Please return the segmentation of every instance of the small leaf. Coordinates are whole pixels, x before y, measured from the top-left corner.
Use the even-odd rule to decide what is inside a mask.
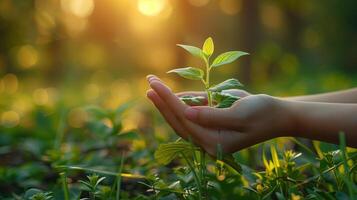
[[[93,115],[96,119],[101,119],[105,118],[109,116],[109,112],[108,111],[96,106],[88,106],[84,108],[85,110],[86,111]]]
[[[240,57],[245,55],[249,55],[248,53],[240,51],[231,51],[220,54],[214,61],[213,60],[212,67],[217,67],[234,62],[236,60]]]
[[[241,98],[237,97],[232,96],[232,97],[225,98],[225,99],[215,106],[218,108],[228,108],[232,106],[236,101],[240,99]]]
[[[188,79],[195,80],[199,80],[203,79],[204,71],[200,69],[191,67],[188,67],[184,68],[179,68],[171,70],[168,72],[166,73],[176,73],[181,76]]]
[[[214,45],[213,41],[211,37],[210,37],[205,40],[205,41],[202,49],[204,54],[208,57],[209,57],[213,54],[214,50]]]
[[[271,154],[273,161],[275,167],[280,167],[280,163],[278,157],[277,152],[274,146],[272,144],[271,149]]]
[[[192,46],[188,45],[178,44],[176,45],[184,49],[190,53],[194,56],[198,57],[203,58],[203,53],[201,49],[197,47]]]
[[[139,139],[139,135],[135,132],[134,131],[131,131],[127,132],[121,133],[117,135],[117,140],[132,140]]]
[[[191,144],[186,142],[170,142],[172,143],[160,144],[154,155],[156,160],[160,163],[164,165],[168,164],[169,163],[174,159],[177,157],[182,153],[187,155],[193,152],[193,148]]]
[[[191,96],[187,95],[189,96],[184,96],[180,97],[180,101],[181,100],[186,104],[192,106],[197,106],[204,105],[204,104],[206,100],[206,98],[202,96]]]
[[[238,97],[228,94],[218,92],[214,92],[212,96],[214,101],[215,101],[216,105],[215,107],[220,108],[227,108],[232,106],[236,101],[240,99],[240,97]]]
[[[244,86],[236,79],[232,79],[234,78],[230,79],[229,79],[210,88],[209,89],[210,91],[215,92],[220,92],[224,90],[235,89],[239,89],[237,88]]]
[[[120,116],[121,115],[130,108],[135,105],[136,102],[134,101],[127,101],[129,102],[124,103],[121,105],[114,111],[116,116]]]

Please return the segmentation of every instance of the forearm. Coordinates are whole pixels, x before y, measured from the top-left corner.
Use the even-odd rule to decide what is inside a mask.
[[[307,138],[315,140],[319,140],[333,143],[338,144],[339,142],[339,133],[341,132],[345,133],[346,137],[347,144],[352,147],[357,147],[357,104],[324,103],[305,102],[297,101],[284,101],[285,106],[289,113],[293,121],[292,129],[291,129],[294,136]]]
[[[352,89],[340,91],[327,93],[321,94],[311,95],[303,96],[289,97],[283,99],[290,100],[300,101],[317,102],[337,103],[357,103],[357,88]]]

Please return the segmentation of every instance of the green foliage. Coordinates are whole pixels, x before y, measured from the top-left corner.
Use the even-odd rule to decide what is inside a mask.
[[[24,199],[27,200],[49,200],[53,199],[53,197],[52,192],[44,192],[41,190],[33,188],[32,188],[28,190],[27,190],[24,196]]]
[[[199,96],[192,96],[186,95],[188,96],[184,96],[180,97],[181,100],[187,104],[192,106],[196,106],[203,105],[206,99],[206,98]]]
[[[214,61],[213,60],[212,67],[217,67],[228,64],[233,62],[242,56],[246,55],[250,55],[248,53],[239,51],[231,51],[220,54]]]
[[[232,79],[234,78],[230,79],[229,79],[223,82],[213,86],[209,88],[209,91],[214,92],[222,92],[223,90],[236,89],[237,89],[243,86],[237,79]]]
[[[240,98],[227,93],[225,93],[213,92],[212,95],[213,100],[215,103],[215,107],[220,108],[225,108],[229,107],[238,100],[240,99]]]
[[[177,44],[177,46],[181,47],[190,53],[194,56],[198,57],[203,58],[203,53],[201,49],[197,47],[187,45]]]
[[[207,58],[208,58],[213,54],[214,50],[214,46],[213,39],[210,37],[206,39],[203,45],[202,50],[204,54],[206,57]]]
[[[105,179],[105,177],[101,177],[95,174],[91,174],[93,175],[87,176],[87,181],[80,180],[79,182],[83,184],[85,186],[85,190],[89,191],[92,200],[93,200],[97,197],[99,197],[101,193],[98,188],[99,188],[99,184]]]
[[[188,79],[195,80],[202,80],[204,75],[204,73],[201,69],[190,67],[186,67],[188,68],[180,68],[169,71],[168,73],[176,73],[181,76]]]
[[[64,135],[60,143],[61,148],[53,149],[53,140],[49,140],[49,147],[34,155],[31,149],[26,150],[27,155],[31,155],[31,162],[23,160],[24,164],[5,168],[0,164],[0,199],[17,199],[21,200],[38,199],[65,199],[68,193],[68,199],[128,200],[133,199],[203,199],[209,197],[213,199],[230,199],[234,197],[245,199],[354,199],[357,193],[356,185],[357,177],[357,153],[355,149],[346,148],[343,134],[341,134],[341,146],[336,146],[319,143],[315,143],[316,151],[295,140],[291,140],[298,145],[293,150],[281,148],[277,148],[275,144],[266,147],[261,145],[252,150],[264,150],[262,154],[254,152],[248,156],[256,159],[254,166],[246,165],[247,161],[242,158],[247,155],[247,151],[237,152],[234,157],[227,155],[217,155],[218,160],[207,159],[200,149],[191,143],[180,140],[169,144],[154,145],[139,149],[129,144],[141,141],[151,144],[161,140],[157,138],[145,138],[136,131],[121,130],[112,135],[113,127],[106,126],[100,119],[106,119],[119,109],[108,110],[96,107],[97,112],[107,114],[98,116],[90,111],[89,121],[74,135]],[[1,162],[7,162],[11,150],[5,146],[0,148]],[[227,93],[213,93],[212,101],[222,101]],[[42,146],[47,142],[39,143],[32,142],[30,147]],[[27,149],[28,139],[21,143],[21,149]],[[124,117],[121,113],[116,122],[121,124]],[[10,154],[14,157],[21,155],[21,150],[15,154]],[[100,124],[107,129],[96,128]],[[66,127],[69,131],[79,130]],[[27,139],[25,135],[21,135],[22,140]],[[15,138],[18,140],[15,133],[10,135]],[[123,145],[130,150],[123,150]],[[164,132],[160,128],[160,134]],[[240,165],[236,162],[245,163]],[[159,123],[155,126],[163,125]],[[319,157],[315,152],[319,152]],[[24,192],[28,188],[33,188]]]
[[[236,60],[242,56],[249,54],[244,52],[238,51],[231,51],[221,54],[210,64],[210,58],[214,52],[214,44],[213,39],[210,37],[205,40],[202,49],[195,47],[187,45],[177,45],[183,48],[189,52],[193,55],[199,57],[204,61],[205,65],[205,69],[206,73],[200,69],[191,67],[175,69],[168,72],[169,73],[176,73],[181,76],[188,79],[195,80],[201,80],[204,85],[204,89],[207,91],[208,103],[211,107],[215,103],[212,98],[212,92],[219,93],[229,89],[236,89],[243,86],[237,79],[229,79],[219,84],[212,87],[210,83],[210,73],[211,69],[220,66],[234,62]],[[219,108],[224,108],[229,107],[239,98],[226,98],[224,102],[215,106]],[[193,104],[191,104],[191,101],[195,101],[196,99],[186,97],[180,99],[189,104],[189,105],[197,105],[198,101]],[[217,102],[220,103],[221,101]]]
[[[160,163],[165,165],[169,164],[172,160],[179,156],[183,154],[187,156],[189,156],[197,149],[193,149],[191,145],[189,143],[181,141],[177,142],[175,142],[163,144],[160,144],[158,148],[155,152],[155,159]]]

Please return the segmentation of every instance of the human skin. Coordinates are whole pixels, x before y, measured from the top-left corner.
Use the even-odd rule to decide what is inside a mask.
[[[345,132],[347,145],[353,147],[357,147],[357,104],[351,103],[356,101],[357,90],[352,90],[345,92],[319,95],[322,102],[310,102],[319,99],[318,96],[312,96],[284,98],[280,98],[262,94],[253,95],[241,90],[236,90],[226,91],[242,97],[229,108],[219,109],[206,106],[198,106],[192,107],[185,104],[177,97],[186,94],[198,95],[204,93],[190,92],[175,94],[156,76],[150,75],[148,81],[152,89],[147,92],[147,96],[154,104],[177,134],[185,139],[191,138],[195,143],[203,148],[211,155],[215,155],[217,143],[222,145],[223,151],[227,153],[236,151],[273,138],[285,136],[301,137],[335,143],[339,142],[338,137],[340,132]],[[344,103],[325,103],[335,101]],[[350,100],[345,99],[350,96]]]

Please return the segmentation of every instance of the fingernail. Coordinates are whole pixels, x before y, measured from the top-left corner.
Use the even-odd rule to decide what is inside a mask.
[[[149,81],[150,82],[153,77],[154,79],[155,75],[150,74],[146,76],[148,82]]]
[[[150,97],[152,94],[152,90],[147,90],[146,95],[146,96],[150,98]]]
[[[196,119],[198,114],[198,110],[194,108],[190,107],[191,108],[187,108],[184,113],[187,118],[191,120],[195,120]]]

